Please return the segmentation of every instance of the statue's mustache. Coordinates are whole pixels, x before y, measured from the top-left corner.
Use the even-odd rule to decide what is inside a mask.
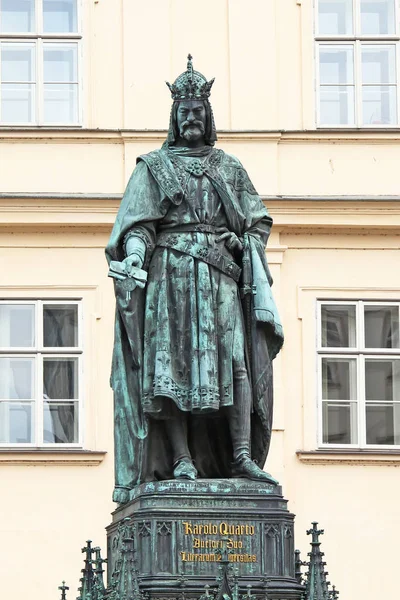
[[[183,135],[184,131],[191,126],[195,126],[199,128],[202,134],[206,133],[205,132],[205,127],[202,121],[196,120],[194,121],[185,121],[180,125],[179,130],[180,134]]]

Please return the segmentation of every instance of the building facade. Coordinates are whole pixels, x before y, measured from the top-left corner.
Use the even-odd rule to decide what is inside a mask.
[[[307,552],[306,530],[313,519],[325,528],[324,548],[331,578],[345,598],[395,597],[396,544],[400,531],[396,498],[399,491],[400,427],[399,257],[400,200],[397,172],[400,157],[399,98],[400,1],[388,0],[204,0],[200,3],[178,0],[0,0],[0,243],[1,247],[0,314],[0,414],[1,526],[0,595],[4,597],[54,600],[58,586],[65,578],[74,597],[83,560],[79,550],[88,537],[105,549],[105,530],[113,507],[113,408],[109,377],[113,337],[114,298],[103,251],[136,157],[163,144],[169,120],[170,95],[163,81],[171,81],[185,69],[188,51],[194,56],[194,67],[215,81],[211,98],[221,147],[241,159],[275,221],[267,253],[287,340],[275,364],[274,430],[268,470],[278,478],[296,518],[296,546]]]

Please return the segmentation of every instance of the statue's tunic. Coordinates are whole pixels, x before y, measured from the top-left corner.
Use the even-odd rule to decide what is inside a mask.
[[[228,229],[228,223],[220,197],[207,176],[197,176],[190,174],[188,179],[184,197],[179,205],[172,204],[166,214],[157,224],[158,234],[151,228],[155,246],[149,268],[149,280],[146,297],[146,316],[144,328],[144,354],[143,407],[146,412],[162,416],[164,407],[163,396],[171,398],[180,410],[193,412],[212,411],[233,403],[232,384],[233,376],[232,372],[235,346],[235,359],[244,363],[244,326],[237,282],[210,264],[174,249],[157,245],[157,240],[170,239],[174,233],[185,239],[209,248],[215,248],[233,260],[223,241],[217,244],[218,236]],[[179,232],[182,225],[186,229],[201,224],[212,225],[218,232]],[[183,157],[178,160],[189,162],[191,157]]]
[[[211,147],[195,150],[165,148],[140,157],[129,182],[106,251],[108,261],[125,259],[124,242],[131,235],[141,237],[147,248],[144,269],[148,270],[148,283],[145,290],[135,289],[130,299],[120,282],[114,281],[117,303],[112,378],[115,408],[116,499],[126,496],[126,492],[142,481],[156,478],[167,479],[172,476],[165,436],[161,430],[172,400],[178,408],[190,414],[190,451],[201,477],[229,477],[231,459],[229,429],[221,407],[232,405],[235,401],[232,382],[234,369],[246,366],[251,377],[253,410],[251,432],[252,456],[262,467],[268,451],[272,422],[272,361],[282,345],[282,329],[271,292],[271,280],[265,255],[265,249],[272,221],[240,162],[235,158]],[[171,241],[184,240],[207,250],[216,246],[229,263],[233,258],[244,271],[239,285],[231,276],[206,261],[168,246]],[[227,231],[234,233],[244,244],[244,256],[232,256],[224,242],[216,243],[218,236]],[[202,414],[215,413],[221,419],[205,419]],[[146,414],[156,418],[147,419]]]

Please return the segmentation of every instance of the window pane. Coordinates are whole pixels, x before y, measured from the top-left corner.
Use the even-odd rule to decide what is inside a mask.
[[[75,305],[45,305],[43,312],[43,323],[44,327],[43,338],[43,343],[45,347],[78,347],[78,307]]]
[[[78,122],[78,86],[75,84],[44,84],[44,123],[63,123],[65,124]]]
[[[395,32],[395,0],[361,0],[361,34],[391,34]]]
[[[1,0],[0,30],[4,33],[15,32],[19,33],[28,32],[33,32],[35,27],[35,0]]]
[[[343,86],[339,87],[333,86],[321,86],[320,91],[320,125],[353,125],[355,120],[354,95],[354,88],[351,86]]]
[[[5,348],[15,348],[20,347],[27,348],[35,346],[35,309],[34,305],[0,304],[0,347]]]
[[[35,372],[34,367],[34,358],[12,357],[0,357],[0,399],[30,399],[34,398],[34,376]]]
[[[44,83],[63,82],[77,82],[77,45],[60,46],[46,44],[44,47]]]
[[[44,399],[78,399],[78,358],[51,358],[44,358],[43,363],[43,371]]]
[[[43,24],[44,32],[49,33],[49,32],[54,33],[77,32],[77,0],[43,0]]]
[[[356,400],[357,394],[356,359],[352,358],[322,358],[322,396],[323,400]]]
[[[43,439],[45,443],[78,443],[79,439],[78,430],[78,402],[63,403],[55,402],[44,402],[44,420]]]
[[[323,347],[356,347],[356,307],[353,305],[323,305],[321,308],[321,342]]]
[[[396,83],[396,63],[395,46],[362,46],[362,84],[389,84]]]
[[[400,359],[385,360],[365,359],[365,375],[366,401],[400,401]]]
[[[1,78],[2,82],[35,82],[35,47],[31,44],[1,44]]]
[[[357,443],[357,411],[355,403],[333,403],[323,402],[323,442],[335,444],[353,444]]]
[[[396,306],[380,306],[366,305],[364,309],[365,337],[365,348],[399,348],[399,308]]]
[[[394,125],[397,121],[397,109],[396,105],[397,99],[397,94],[396,87],[392,86],[363,86],[362,91],[363,115],[363,125]]]
[[[352,0],[319,0],[319,34],[331,35],[350,34],[353,32],[353,11]]]
[[[6,402],[0,402],[0,443],[31,443],[33,440],[33,418],[32,403]]]
[[[353,46],[343,46],[329,47],[321,44],[320,49],[320,84],[354,84],[354,73]]]
[[[366,440],[368,444],[400,444],[400,404],[367,404],[366,409]]]
[[[30,84],[2,84],[1,89],[1,123],[20,124],[28,124],[34,122],[34,91],[35,93],[34,85]]]

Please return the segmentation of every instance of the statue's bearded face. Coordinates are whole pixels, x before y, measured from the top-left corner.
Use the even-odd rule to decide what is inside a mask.
[[[193,100],[187,100],[179,103],[177,111],[177,124],[180,136],[183,138],[188,145],[197,145],[204,141],[204,137],[206,124],[206,113],[203,101]]]

